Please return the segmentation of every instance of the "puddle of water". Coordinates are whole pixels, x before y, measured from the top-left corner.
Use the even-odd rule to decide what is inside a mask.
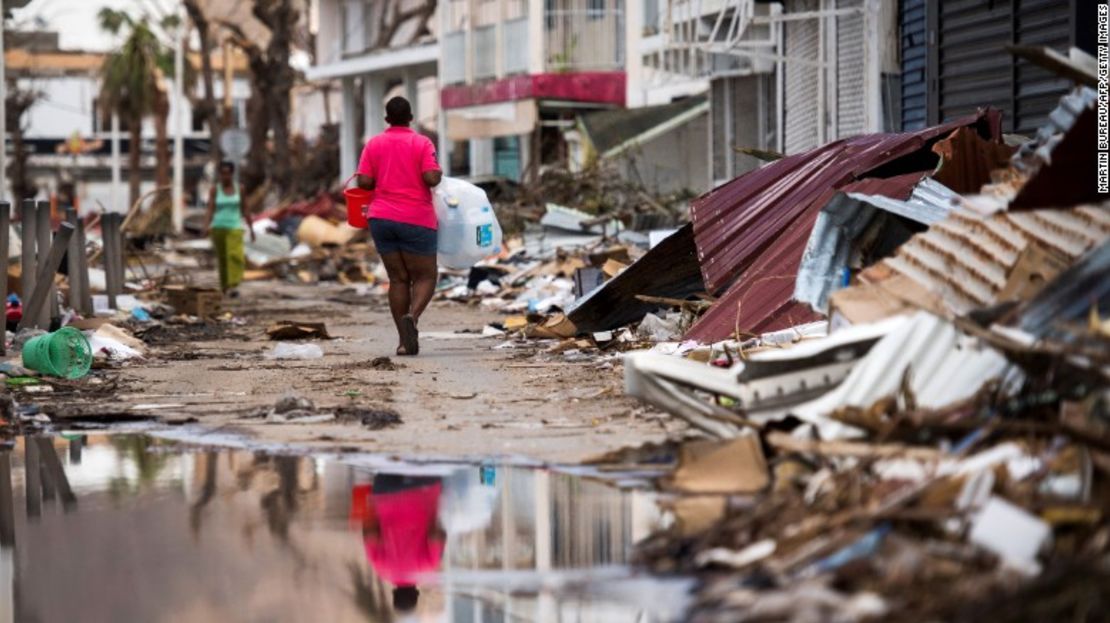
[[[0,621],[404,621],[468,623],[517,622],[664,622],[681,618],[689,583],[637,575],[626,567],[634,543],[660,527],[663,519],[650,493],[617,489],[580,475],[519,466],[401,465],[356,458],[279,455],[234,448],[202,449],[141,434],[86,434],[20,438],[12,450],[0,450]]]

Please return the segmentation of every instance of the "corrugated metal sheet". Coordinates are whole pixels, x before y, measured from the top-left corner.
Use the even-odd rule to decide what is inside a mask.
[[[807,153],[787,157],[736,179],[695,201],[690,208],[701,266],[708,291],[716,294],[727,288],[716,305],[705,314],[687,335],[693,339],[708,342],[724,339],[738,331],[754,333],[775,330],[816,318],[810,307],[792,301],[796,273],[819,209],[828,203],[839,188],[869,173],[883,173],[881,166],[927,148],[929,143],[959,127],[975,125],[986,135],[998,137],[998,112],[983,112],[964,119],[913,133],[864,135],[832,143]],[[906,171],[885,171],[888,176]]]
[[[906,131],[922,129],[926,126],[928,105],[927,90],[927,62],[928,58],[927,37],[926,0],[902,0],[900,8],[901,42],[901,68],[902,72],[901,91],[901,130]]]
[[[813,66],[794,63],[784,63],[784,98],[784,149],[787,154],[795,154],[812,149],[818,145],[817,97],[818,93],[818,69]],[[785,52],[787,56],[816,60],[818,56],[819,25],[817,20],[809,19],[789,22],[784,26]],[[796,0],[787,7],[787,12],[803,12],[816,10],[819,4],[814,0]]]
[[[861,14],[843,15],[836,18],[836,56],[837,86],[836,137],[844,137],[857,135],[866,132],[866,106],[864,57],[866,46],[864,39],[864,16]],[[859,8],[862,4],[862,0],[840,0],[837,4],[838,9]]]
[[[1088,206],[1062,210],[1047,210],[1023,212],[1004,212],[985,217],[964,211],[955,211],[946,219],[933,225],[928,231],[917,235],[899,249],[895,256],[862,273],[862,279],[874,282],[888,278],[891,272],[907,276],[942,298],[954,313],[961,314],[994,303],[1019,255],[1029,244],[1036,243],[1072,260],[1110,237],[1110,211],[1104,206]]]
[[[898,394],[907,370],[911,371],[907,380],[921,408],[939,409],[971,397],[988,381],[1002,377],[1012,367],[1003,355],[958,332],[951,323],[924,312],[918,312],[885,336],[857,363],[848,376],[837,388],[817,399],[791,408],[790,413],[815,425],[824,439],[859,436],[861,431],[831,419],[829,415],[839,408],[848,405],[864,408],[871,407],[878,399]]]
[[[1085,324],[1092,302],[1096,302],[1102,318],[1110,314],[1110,263],[1110,241],[1105,241],[1054,279],[1019,311],[1017,324],[1022,330],[1039,338],[1050,334],[1053,328],[1066,323]]]
[[[626,269],[583,298],[576,300],[567,311],[568,317],[581,332],[601,331],[616,328],[640,319],[647,313],[657,310],[658,306],[635,299],[635,295],[644,295],[682,299],[705,290],[700,277],[691,225],[687,224],[665,239]]]
[[[819,312],[827,310],[829,296],[839,283],[841,270],[849,264],[859,246],[858,240],[866,233],[882,227],[883,248],[890,248],[903,243],[914,233],[914,229],[891,227],[889,221],[881,220],[885,212],[926,225],[945,218],[953,205],[952,200],[957,195],[936,182],[917,173],[890,179],[869,179],[847,185],[821,210],[807,243],[798,271],[793,298]]]
[[[753,265],[755,260],[777,236],[802,214],[808,211],[813,214],[831,198],[833,190],[862,177],[884,164],[926,148],[928,143],[960,127],[976,125],[987,136],[997,132],[997,112],[986,112],[914,133],[865,135],[834,142],[806,153],[784,158],[740,177],[694,201],[691,206],[691,215],[706,284],[711,293],[719,293]]]
[[[958,200],[959,195],[931,178],[924,178],[913,188],[911,196],[904,201],[884,194],[873,192],[862,182],[848,186],[843,189],[851,198],[864,202],[894,214],[923,224],[930,225],[947,217]]]

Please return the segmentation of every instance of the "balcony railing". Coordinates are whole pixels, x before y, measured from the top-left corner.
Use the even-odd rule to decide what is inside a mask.
[[[548,0],[544,25],[545,37],[544,46],[545,70],[549,72],[618,70],[624,67],[624,14],[621,0]]]
[[[460,84],[469,80],[480,81],[530,72],[610,71],[623,69],[625,56],[624,0],[547,0],[543,3],[535,2],[531,6],[543,5],[542,40],[534,41],[527,9],[529,5],[522,0],[508,0],[503,21],[490,21],[487,13],[481,13],[468,33],[466,27],[465,3],[453,0],[447,3],[448,31],[441,36],[441,70],[445,84]],[[532,67],[530,61],[537,43],[543,46],[543,66]],[[498,46],[498,36],[503,38]]]

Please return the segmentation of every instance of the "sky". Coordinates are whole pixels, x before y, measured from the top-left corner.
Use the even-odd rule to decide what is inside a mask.
[[[105,51],[113,47],[113,38],[100,30],[97,24],[97,14],[103,6],[139,12],[145,11],[151,13],[158,11],[166,12],[178,4],[172,0],[32,0],[26,7],[12,10],[14,27],[20,30],[30,30],[38,28],[35,21],[40,18],[44,23],[41,27],[47,30],[54,30],[60,32],[60,44],[63,49],[101,51]]]

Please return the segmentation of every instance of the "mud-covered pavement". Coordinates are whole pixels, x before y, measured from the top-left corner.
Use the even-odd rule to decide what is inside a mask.
[[[505,337],[481,337],[481,329],[499,316],[455,303],[434,302],[422,320],[422,351],[419,357],[395,357],[396,338],[384,297],[358,294],[338,284],[296,285],[274,282],[245,283],[240,299],[225,301],[237,321],[193,326],[167,325],[139,333],[151,348],[146,360],[134,360],[104,374],[104,391],[40,396],[57,421],[75,416],[121,420],[155,417],[168,424],[188,423],[222,433],[243,433],[259,441],[291,444],[308,448],[344,448],[409,457],[467,458],[505,456],[574,463],[613,449],[663,438],[665,422],[622,395],[620,362],[574,361],[544,353],[545,346],[536,342],[508,344]],[[320,411],[340,408],[396,411],[402,424],[372,431],[354,417],[319,423],[272,423],[257,415],[261,409],[290,394],[310,399]],[[278,320],[325,322],[332,340],[314,340],[324,351],[323,358],[311,360],[276,360],[265,357],[279,342],[269,341],[264,329]]]

